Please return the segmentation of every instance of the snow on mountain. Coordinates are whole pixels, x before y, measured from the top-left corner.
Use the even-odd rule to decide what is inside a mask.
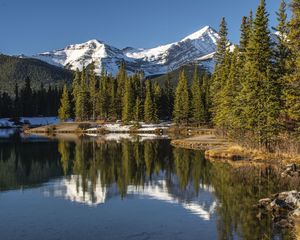
[[[171,70],[174,70],[186,64],[195,62],[210,70],[213,68],[213,56],[216,49],[216,43],[219,37],[217,32],[209,26],[207,26],[177,42],[172,43],[148,49],[139,49],[128,47],[124,49],[119,49],[104,43],[98,40],[91,40],[84,43],[71,45],[61,50],[56,50],[35,55],[33,57],[57,66],[68,68],[73,70],[82,69],[82,66],[86,66],[95,61],[96,69],[96,73],[100,74],[103,69],[114,75],[117,73],[120,63],[125,60],[128,73],[133,73],[142,70],[147,75],[163,74]]]

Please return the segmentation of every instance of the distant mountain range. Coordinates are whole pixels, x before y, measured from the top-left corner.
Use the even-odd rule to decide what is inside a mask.
[[[95,62],[97,75],[101,73],[102,69],[106,69],[107,73],[115,75],[117,73],[119,66],[122,61],[126,62],[127,72],[132,73],[143,70],[146,76],[163,74],[177,69],[187,64],[196,63],[212,72],[214,64],[213,57],[216,50],[216,45],[219,35],[213,28],[207,26],[177,42],[172,43],[148,49],[138,49],[130,47],[119,49],[98,40],[91,40],[84,43],[71,45],[59,50],[55,50],[38,54],[30,57],[44,61],[52,65],[73,70],[77,69],[81,70],[83,66],[87,66],[93,62]]]
[[[164,45],[149,49],[140,49],[129,47],[123,49],[119,49],[97,40],[91,40],[84,43],[67,46],[63,49],[46,52],[32,56],[18,55],[20,56],[11,56],[0,54],[0,92],[6,91],[13,96],[15,83],[18,83],[21,88],[24,85],[26,77],[30,77],[34,89],[39,88],[42,82],[45,86],[61,86],[65,83],[71,83],[73,76],[72,70],[81,70],[83,66],[87,66],[95,61],[96,69],[96,73],[100,74],[103,68],[109,74],[116,75],[121,62],[125,62],[128,73],[131,74],[137,71],[144,71],[145,75],[155,81],[161,82],[164,76],[158,77],[167,73],[171,73],[172,81],[176,84],[178,75],[178,69],[184,65],[189,76],[193,73],[193,63],[198,64],[201,69],[206,69],[212,72],[214,65],[213,57],[216,50],[216,45],[219,35],[213,28],[207,26],[177,42]]]

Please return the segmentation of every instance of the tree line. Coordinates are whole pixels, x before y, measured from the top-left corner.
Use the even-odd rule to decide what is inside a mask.
[[[227,25],[225,19],[222,19],[219,32],[220,38],[217,45],[217,51],[215,57],[216,64],[211,86],[212,98],[212,118],[214,125],[228,135],[236,138],[251,141],[262,147],[270,148],[283,133],[295,134],[300,132],[299,124],[300,116],[300,6],[300,0],[293,0],[291,4],[292,16],[288,21],[286,1],[282,0],[277,14],[278,24],[274,29],[276,33],[271,33],[269,23],[269,16],[266,10],[266,0],[261,0],[254,17],[252,13],[242,18],[240,44],[233,49],[229,46]]]
[[[131,76],[127,76],[125,64],[121,63],[119,70],[116,76],[107,75],[103,69],[101,76],[97,77],[94,70],[94,63],[88,68],[83,67],[82,71],[77,70],[70,89],[64,85],[59,112],[59,118],[64,121],[70,118],[74,118],[78,121],[97,120],[104,120],[108,121],[121,119],[123,123],[143,121],[147,123],[155,123],[161,120],[170,120],[172,119],[178,123],[205,123],[209,122],[210,116],[209,110],[210,104],[209,90],[210,80],[210,75],[204,71],[199,71],[199,67],[195,65],[193,80],[191,86],[189,86],[184,69],[181,70],[178,85],[174,87],[169,74],[163,83],[158,83],[144,78],[144,74],[139,72]]]
[[[49,86],[47,89],[42,83],[39,89],[33,90],[31,85],[31,81],[28,76],[25,80],[25,85],[20,89],[16,82],[14,92],[14,97],[10,96],[7,92],[0,93],[0,117],[13,118],[25,117],[44,116],[56,116],[60,103],[60,98],[62,90],[57,87],[53,87]]]

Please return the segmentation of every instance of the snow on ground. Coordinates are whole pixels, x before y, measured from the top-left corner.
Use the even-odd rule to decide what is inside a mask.
[[[87,129],[88,132],[95,132],[101,129],[103,129],[109,132],[129,132],[134,125],[123,125],[119,123],[111,123],[109,124],[99,125],[99,127],[95,127]],[[168,128],[173,124],[169,122],[165,122],[157,124],[146,124],[142,122],[139,123],[140,128],[137,129],[138,132],[153,132],[159,129],[166,129]]]
[[[0,121],[0,127],[4,128],[5,127],[14,127],[14,123],[8,120],[10,119],[6,118],[1,118]]]
[[[110,132],[129,132],[131,127],[134,125],[122,125],[118,123],[114,123],[116,124],[105,124],[104,123],[103,128],[106,130]]]
[[[59,119],[56,117],[21,117],[20,120],[21,123],[25,124],[29,124],[32,126],[41,126],[51,124],[55,124],[59,123]],[[8,128],[18,127],[15,123],[8,118],[0,118],[0,127],[5,128],[7,127]]]
[[[58,124],[59,122],[59,121],[58,117],[23,117],[19,120],[22,122],[26,124],[27,123],[31,125],[32,126],[39,126],[53,124]]]
[[[137,130],[143,132],[154,131],[155,131],[159,129],[166,129],[172,125],[170,122],[165,122],[157,124],[146,124],[142,122],[139,123],[141,127]]]

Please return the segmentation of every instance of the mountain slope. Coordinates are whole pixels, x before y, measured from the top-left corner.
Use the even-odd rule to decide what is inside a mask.
[[[65,82],[70,82],[72,78],[72,72],[68,70],[57,67],[36,59],[15,57],[4,55],[0,55],[0,92],[4,91],[10,93],[8,94],[13,94],[15,83],[18,83],[19,87],[24,85],[24,81],[27,76],[31,79],[32,87],[37,89],[40,85],[42,82],[45,86],[50,85],[61,85]]]
[[[82,66],[86,66],[93,62],[96,64],[96,71],[99,75],[103,68],[109,73],[116,75],[120,62],[125,61],[128,73],[133,73],[140,70],[144,71],[146,76],[166,73],[189,63],[197,63],[211,71],[213,67],[213,55],[216,49],[216,43],[219,37],[217,32],[209,26],[207,26],[179,41],[149,49],[139,49],[131,48],[119,49],[104,43],[98,40],[91,40],[84,43],[71,45],[63,49],[51,51],[35,55],[33,57],[47,62],[56,66],[63,67],[74,70],[77,68],[82,69]]]

